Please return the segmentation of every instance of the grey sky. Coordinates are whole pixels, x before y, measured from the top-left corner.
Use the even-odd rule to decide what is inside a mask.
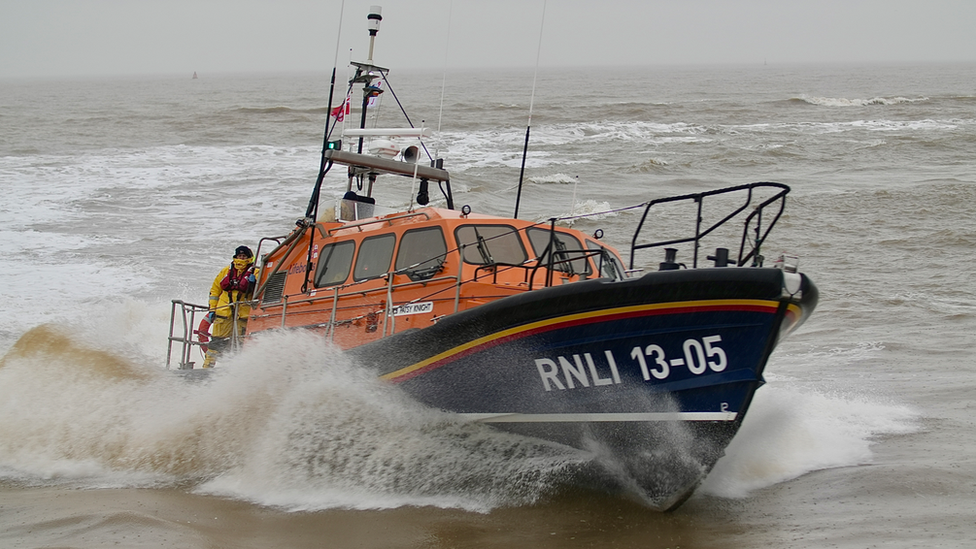
[[[540,61],[542,67],[621,65],[836,63],[976,61],[976,0],[547,0]],[[220,72],[332,70],[342,0],[0,0],[0,78],[42,76],[216,73]],[[544,0],[346,0],[341,30],[340,67],[350,59],[365,59],[368,41],[364,23],[370,4],[383,6],[383,20],[374,61],[393,68],[494,67],[535,66]]]

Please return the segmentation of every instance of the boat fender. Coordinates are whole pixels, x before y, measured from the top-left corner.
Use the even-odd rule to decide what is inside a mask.
[[[783,273],[784,281],[784,290],[785,294],[791,297],[798,298],[802,297],[801,289],[802,287],[802,276],[796,273],[792,273],[784,271]]]
[[[193,331],[201,345],[200,346],[203,353],[206,354],[210,348],[206,345],[210,340],[211,316],[208,314],[203,317],[198,325],[197,329]]]

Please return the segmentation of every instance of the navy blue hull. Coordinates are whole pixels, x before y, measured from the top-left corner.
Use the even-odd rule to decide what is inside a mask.
[[[800,292],[784,293],[784,274],[780,270],[739,268],[660,272],[621,282],[592,281],[534,291],[450,316],[429,328],[404,332],[351,351],[361,360],[380,370],[380,375],[425,404],[495,425],[499,428],[596,452],[605,468],[597,477],[616,471],[617,483],[656,507],[669,508],[681,503],[711,468],[737,430],[756,389],[763,383],[762,371],[781,334],[796,327],[810,314],[818,299],[816,287],[803,276]]]
[[[739,412],[749,391],[758,383],[768,341],[776,336],[773,327],[778,312],[774,306],[766,311],[704,311],[688,313],[665,313],[602,319],[599,323],[578,324],[567,320],[541,333],[520,334],[488,341],[475,352],[458,351],[458,356],[394,378],[404,389],[432,406],[461,413],[613,413],[674,411],[674,401],[680,402],[679,410],[699,412]]]

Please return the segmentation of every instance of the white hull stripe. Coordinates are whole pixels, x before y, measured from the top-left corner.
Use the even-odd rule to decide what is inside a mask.
[[[551,422],[555,423],[570,422],[648,422],[671,421],[734,421],[737,416],[737,412],[664,412],[662,413],[589,413],[543,414],[499,413],[464,413],[459,415],[468,420],[486,423],[528,423]]]

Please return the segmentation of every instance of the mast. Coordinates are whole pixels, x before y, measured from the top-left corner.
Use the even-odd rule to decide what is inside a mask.
[[[375,38],[378,33],[382,19],[381,6],[371,6],[367,18],[370,41],[368,59],[364,62],[349,61],[355,70],[348,82],[349,94],[356,85],[362,84],[361,115],[359,129],[343,128],[343,137],[357,138],[357,147],[345,151],[333,141],[328,142],[328,150],[323,150],[323,160],[328,167],[334,162],[347,166],[347,192],[352,191],[367,198],[373,198],[373,187],[378,175],[386,173],[409,176],[420,180],[419,203],[425,204],[429,203],[428,190],[429,181],[437,181],[450,209],[454,208],[449,176],[444,169],[442,159],[431,159],[430,168],[419,163],[420,147],[426,149],[421,139],[430,136],[427,128],[415,128],[387,78],[390,69],[374,64]],[[373,99],[388,90],[396,101],[410,128],[366,128],[369,108],[375,106]],[[375,155],[367,152],[366,139],[375,137],[392,138],[416,138],[420,143],[400,150],[400,145],[391,141],[379,146]],[[402,160],[392,161],[394,155],[400,153]],[[390,158],[382,158],[382,154],[390,154]],[[398,149],[399,153],[391,153],[394,147]]]
[[[373,79],[384,77],[389,70],[373,65],[373,56],[376,37],[378,33],[382,19],[382,8],[378,6],[371,6],[367,19],[367,26],[370,38],[368,58],[366,63],[352,63],[356,68],[355,76],[350,82],[350,87],[358,82],[363,83],[363,98],[361,112],[360,129],[365,129],[369,100],[384,92],[382,88],[373,85]],[[364,136],[359,136],[357,152],[362,154],[364,143]]]

